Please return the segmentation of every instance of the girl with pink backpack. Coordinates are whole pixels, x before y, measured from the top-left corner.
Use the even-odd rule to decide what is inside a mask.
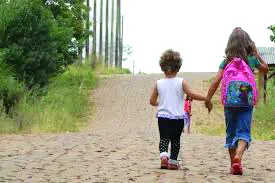
[[[251,141],[251,127],[253,108],[256,105],[258,97],[257,89],[254,74],[254,69],[257,68],[260,72],[265,73],[269,72],[268,66],[264,60],[259,55],[254,42],[251,39],[249,35],[245,31],[238,27],[233,30],[230,36],[225,51],[226,56],[219,66],[219,70],[215,78],[212,82],[208,91],[207,100],[209,102],[217,89],[221,81],[221,101],[224,106],[224,110],[226,129],[226,140],[225,147],[228,148],[231,164],[230,173],[234,175],[242,175],[243,173],[241,162],[244,151],[248,148]]]

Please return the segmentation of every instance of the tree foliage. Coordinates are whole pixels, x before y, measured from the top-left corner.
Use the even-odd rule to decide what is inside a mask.
[[[270,38],[273,43],[275,40],[275,24],[268,27],[268,29],[272,31],[273,35],[270,35]]]
[[[55,19],[57,20],[59,27],[65,28],[70,28],[72,32],[72,37],[74,41],[70,44],[71,48],[71,52],[77,53],[80,54],[82,53],[82,48],[84,47],[84,43],[86,39],[91,32],[89,32],[87,24],[91,24],[88,22],[89,18],[89,14],[88,13],[89,9],[84,4],[85,0],[42,0],[46,7],[50,9]],[[75,41],[77,48],[73,47]]]
[[[28,90],[36,86],[41,87],[46,85],[51,77],[56,75],[63,71],[68,65],[74,63],[78,58],[85,44],[85,40],[89,33],[85,25],[88,15],[88,9],[84,4],[84,0],[1,0],[0,3],[0,89],[0,109],[3,102],[6,112],[10,109],[18,99],[23,91],[23,84]]]
[[[77,58],[78,50],[82,50],[86,36],[89,34],[84,25],[87,9],[83,4],[83,0],[68,0],[66,1],[62,0],[58,1],[48,0],[11,0],[7,3],[0,3],[0,50],[3,54],[3,62],[13,67],[17,78],[27,84],[28,88],[34,85],[43,85],[47,84],[49,77],[62,71],[63,66],[73,63]]]

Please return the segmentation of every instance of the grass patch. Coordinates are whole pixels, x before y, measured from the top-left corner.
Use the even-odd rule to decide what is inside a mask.
[[[127,68],[121,68],[107,67],[109,68],[103,67],[105,66],[101,64],[97,64],[96,69],[96,73],[100,75],[107,75],[122,74],[131,74],[131,71]]]
[[[26,132],[72,132],[79,131],[85,124],[89,112],[91,108],[89,102],[89,93],[91,89],[95,87],[97,83],[97,79],[94,72],[91,70],[90,65],[73,65],[69,67],[67,71],[52,79],[47,89],[45,89],[47,95],[40,96],[42,91],[35,90],[31,92],[26,92],[19,102],[19,103],[14,112],[14,116],[12,119],[6,116],[1,113],[0,117],[0,129],[6,129],[1,131],[5,133]]]
[[[223,124],[209,125],[201,124],[203,125],[199,125],[197,128],[197,131],[201,133],[213,136],[224,136],[225,134],[225,126]]]
[[[265,140],[275,140],[275,99],[274,101],[275,93],[275,81],[274,78],[272,82],[271,79],[268,83],[267,90],[267,102],[265,105],[261,100],[261,103],[255,108],[253,121],[253,125],[252,132],[254,137],[258,139]]]
[[[15,133],[18,131],[18,125],[17,125],[15,120],[11,119],[4,111],[3,104],[1,100],[0,103],[0,134]]]

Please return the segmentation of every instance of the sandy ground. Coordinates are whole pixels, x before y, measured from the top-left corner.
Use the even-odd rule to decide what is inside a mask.
[[[223,147],[224,137],[214,137],[196,134],[183,134],[179,158],[181,165],[181,169],[176,171],[166,170],[161,171],[158,148],[159,135],[155,116],[156,108],[149,106],[149,98],[152,86],[155,80],[162,76],[156,74],[154,75],[122,76],[103,78],[99,88],[92,92],[91,97],[95,104],[95,115],[91,118],[89,127],[83,132],[76,133],[29,135],[10,135],[0,136],[0,182],[138,182],[145,183],[155,182],[166,183],[170,182],[174,183],[185,182],[197,183],[210,182],[218,183],[227,182],[264,182],[275,182],[275,141],[253,141],[249,150],[244,157],[244,176],[233,176],[229,174],[229,162],[227,152]],[[223,121],[223,116],[216,113],[209,115],[201,102],[193,102],[193,126],[202,120],[213,121]],[[209,78],[214,74],[204,73],[185,73],[184,76],[194,89],[206,94],[206,90],[203,86],[203,81]]]

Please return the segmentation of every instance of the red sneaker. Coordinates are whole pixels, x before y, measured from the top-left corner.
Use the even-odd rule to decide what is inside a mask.
[[[241,162],[240,158],[234,157],[232,165],[231,164],[230,174],[237,175],[243,175],[243,171],[242,169]]]
[[[167,169],[168,167],[168,157],[163,156],[161,159],[161,169]]]

